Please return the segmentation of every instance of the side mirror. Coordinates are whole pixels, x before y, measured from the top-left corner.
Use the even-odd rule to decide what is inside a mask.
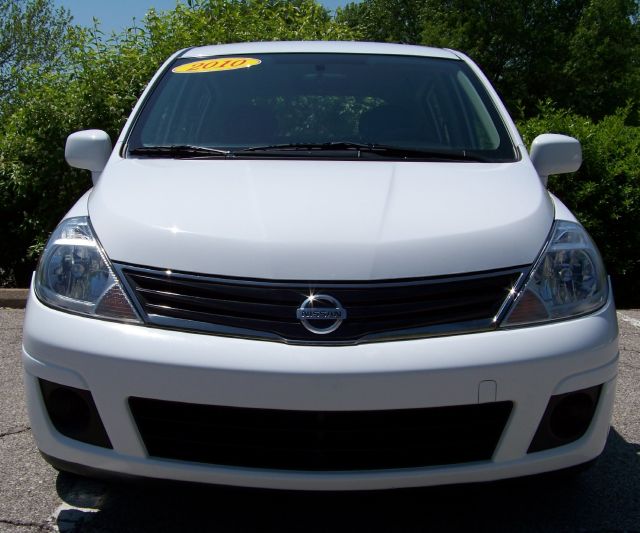
[[[71,167],[90,170],[92,173],[92,177],[94,184],[104,168],[110,156],[112,150],[112,146],[110,138],[108,134],[101,130],[82,130],[74,133],[68,136],[65,148],[65,158],[67,162]]]
[[[542,181],[546,186],[548,176],[552,174],[558,174],[574,172],[578,170],[582,162],[582,152],[580,142],[575,138],[563,135],[555,134],[543,134],[535,138],[531,146],[530,153],[530,158]]]

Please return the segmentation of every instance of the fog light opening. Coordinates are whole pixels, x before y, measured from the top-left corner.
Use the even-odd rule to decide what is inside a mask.
[[[583,437],[589,429],[597,407],[602,385],[601,385],[567,393],[551,396],[544,414],[529,448],[528,453],[536,452],[566,445]]]
[[[106,448],[113,448],[101,419],[90,391],[60,384],[40,379],[40,386],[45,407],[52,424],[56,431],[69,438],[90,444]]]
[[[89,427],[91,420],[91,411],[85,400],[76,392],[67,388],[58,388],[50,393],[49,400],[49,414],[55,426],[70,432],[75,432],[85,430]]]
[[[590,396],[583,392],[580,392],[568,395],[561,399],[552,411],[549,422],[551,432],[558,438],[562,440],[574,440],[582,436],[590,423],[594,409],[594,399]]]

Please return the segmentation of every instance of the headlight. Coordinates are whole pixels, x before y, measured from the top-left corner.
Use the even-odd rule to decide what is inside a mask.
[[[593,312],[605,304],[608,294],[608,284],[604,266],[600,255],[594,243],[581,225],[565,221],[556,221],[549,242],[537,262],[523,288],[516,298],[511,310],[501,325],[506,326],[523,325],[569,318]]]
[[[128,322],[141,322],[114,273],[105,254],[93,234],[87,217],[77,217],[65,220],[55,229],[49,240],[39,263],[35,280],[35,291],[40,300],[52,307],[88,316]]]

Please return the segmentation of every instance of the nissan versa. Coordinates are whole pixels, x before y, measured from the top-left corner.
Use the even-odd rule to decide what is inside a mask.
[[[33,433],[43,456],[58,469],[92,475],[109,474],[244,486],[313,490],[374,489],[495,480],[568,468],[590,462],[602,452],[609,429],[617,371],[618,329],[609,281],[595,244],[567,208],[545,188],[548,175],[577,171],[582,159],[579,141],[557,134],[540,135],[528,150],[494,89],[471,59],[456,51],[404,45],[340,42],[268,42],[198,47],[177,52],[161,67],[140,98],[113,149],[108,134],[98,130],[76,131],[66,141],[66,159],[71,166],[92,171],[94,187],[75,204],[52,234],[34,276],[25,319],[23,349],[27,397]]]

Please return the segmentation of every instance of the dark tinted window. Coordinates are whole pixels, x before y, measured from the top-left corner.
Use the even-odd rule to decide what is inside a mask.
[[[179,60],[166,72],[146,103],[129,139],[129,149],[147,146],[194,145],[235,150],[251,146],[290,143],[317,143],[345,141],[392,145],[406,148],[468,150],[494,161],[506,161],[515,159],[514,148],[505,127],[484,88],[473,73],[462,61],[408,56],[300,53],[296,54],[262,54],[238,56]]]

